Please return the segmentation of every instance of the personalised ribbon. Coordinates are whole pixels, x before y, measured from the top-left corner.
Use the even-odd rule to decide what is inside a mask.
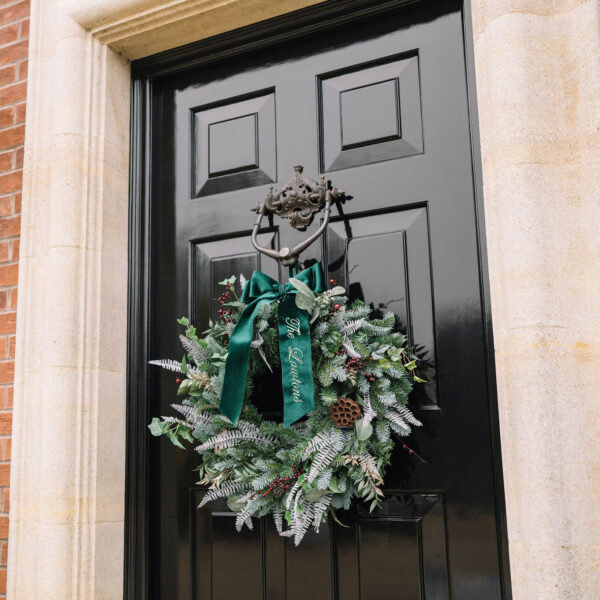
[[[235,424],[239,417],[244,399],[251,342],[253,338],[253,323],[262,303],[271,303],[281,299],[278,309],[279,347],[282,369],[283,405],[284,426],[287,427],[314,409],[314,389],[312,369],[309,317],[307,311],[297,308],[294,297],[297,291],[289,282],[284,286],[270,277],[255,270],[251,278],[244,287],[241,301],[247,305],[241,314],[230,338],[226,363],[224,384],[219,407],[220,411]],[[324,291],[325,287],[320,264],[317,263],[293,276],[304,283],[315,293]]]

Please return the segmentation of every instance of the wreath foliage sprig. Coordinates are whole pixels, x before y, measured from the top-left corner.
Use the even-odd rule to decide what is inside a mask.
[[[414,382],[423,382],[416,374],[417,358],[406,345],[406,337],[395,329],[395,315],[389,311],[381,319],[370,318],[371,310],[363,301],[349,302],[340,286],[298,301],[311,304],[305,308],[311,311],[311,343],[316,407],[306,419],[289,427],[263,418],[250,400],[256,379],[270,376],[279,365],[277,304],[263,304],[255,323],[243,410],[236,425],[219,412],[228,342],[238,318],[245,306],[237,297],[235,276],[221,282],[225,289],[220,299],[219,320],[200,336],[186,317],[177,321],[187,329],[180,338],[186,353],[181,361],[161,360],[151,363],[182,374],[178,390],[181,401],[171,405],[180,415],[153,419],[149,427],[153,435],[165,435],[180,449],[188,441],[200,456],[199,484],[208,488],[199,507],[218,498],[227,498],[228,508],[237,513],[236,524],[238,531],[245,525],[252,529],[252,518],[272,514],[278,532],[284,536],[292,536],[297,546],[311,525],[317,530],[330,512],[335,519],[335,509],[348,509],[354,498],[367,503],[372,512],[381,503],[383,478],[394,446],[393,434],[404,438],[411,433],[411,427],[421,425],[406,405]],[[241,275],[238,284],[243,287],[247,281]]]

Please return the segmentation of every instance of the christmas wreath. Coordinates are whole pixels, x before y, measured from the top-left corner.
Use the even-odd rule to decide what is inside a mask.
[[[381,503],[383,478],[394,446],[394,436],[408,437],[412,427],[421,425],[406,405],[413,383],[424,381],[416,375],[417,359],[406,345],[406,336],[395,330],[396,318],[390,311],[379,318],[370,318],[371,310],[363,301],[349,301],[342,286],[325,290],[319,264],[295,274],[285,286],[256,271],[250,279],[232,277],[219,283],[225,287],[219,299],[218,319],[200,337],[187,318],[177,321],[187,329],[180,337],[185,353],[181,362],[170,359],[151,362],[178,374],[180,402],[172,405],[180,415],[155,418],[149,426],[152,435],[164,435],[182,449],[188,441],[201,458],[198,484],[208,487],[200,506],[218,498],[226,498],[228,507],[235,512],[238,532],[245,524],[252,530],[252,518],[272,514],[278,531],[282,536],[293,536],[297,546],[311,525],[317,530],[330,513],[336,521],[335,509],[348,509],[354,498],[369,503],[371,512]],[[250,400],[258,378],[269,377],[281,369],[283,397],[283,424],[265,419]]]

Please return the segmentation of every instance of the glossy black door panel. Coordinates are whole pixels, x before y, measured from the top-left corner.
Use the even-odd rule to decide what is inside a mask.
[[[322,170],[330,171],[418,154],[423,150],[418,53],[414,52],[401,57],[389,57],[375,64],[356,65],[343,72],[319,76],[320,114]]]
[[[237,534],[224,501],[196,510],[201,494],[192,471],[197,459],[162,440],[149,440],[147,457],[147,519],[141,526],[148,567],[137,597],[170,599],[363,600],[496,600],[507,597],[502,592],[502,494],[492,436],[496,426],[490,408],[492,383],[488,369],[482,285],[463,36],[461,2],[372,3],[340,0],[317,7],[305,30],[290,25],[284,34],[252,33],[253,29],[214,40],[183,55],[191,66],[166,58],[134,64],[145,80],[147,153],[142,160],[149,185],[147,224],[150,241],[142,255],[147,271],[148,306],[143,338],[150,358],[180,356],[174,319],[188,313],[201,330],[215,314],[214,301],[220,292],[217,282],[231,274],[249,275],[257,268],[282,281],[286,276],[275,262],[256,253],[248,236],[255,216],[249,211],[265,198],[269,185],[282,186],[293,174],[293,165],[302,164],[308,176],[323,174],[352,197],[337,206],[321,243],[312,245],[303,258],[321,260],[327,275],[380,312],[391,309],[424,363],[428,383],[415,390],[410,402],[424,425],[410,442],[425,464],[398,446],[385,481],[386,500],[382,509],[371,515],[361,505],[339,514],[344,526],[331,522],[307,536],[299,548],[277,535],[270,521],[256,522],[254,530]],[[176,388],[173,376],[151,371],[136,389],[147,390],[145,418],[168,413]],[[259,234],[262,246],[293,245],[306,236],[275,220]],[[274,419],[280,414],[278,380],[260,382],[254,401]],[[308,233],[320,225],[317,218]]]

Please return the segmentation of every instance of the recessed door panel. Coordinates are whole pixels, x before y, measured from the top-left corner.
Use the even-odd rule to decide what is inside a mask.
[[[277,176],[275,144],[276,137],[275,106],[274,92],[259,93],[254,98],[232,99],[224,99],[218,103],[192,109],[191,120],[193,127],[191,178],[194,195],[199,197],[221,192],[256,186],[275,181]]]
[[[319,75],[319,88],[321,103],[320,122],[322,146],[322,167],[325,172],[387,160],[396,159],[421,153],[423,149],[418,53],[415,52],[401,57],[389,57],[372,64],[351,66],[342,73]]]

